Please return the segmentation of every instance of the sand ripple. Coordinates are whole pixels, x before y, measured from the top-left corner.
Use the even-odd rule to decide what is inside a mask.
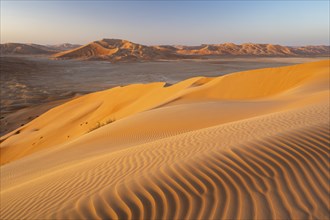
[[[71,219],[224,219],[280,219],[289,218],[293,219],[324,218],[329,216],[329,198],[330,194],[328,184],[330,179],[329,168],[329,125],[328,121],[327,104],[302,110],[274,114],[194,131],[140,145],[116,152],[101,155],[80,161],[73,162],[64,168],[49,170],[41,176],[34,176],[34,172],[26,173],[29,181],[15,182],[15,173],[9,171],[15,168],[15,164],[2,167],[3,189],[1,193],[2,202],[1,211],[3,219],[22,218]],[[277,124],[266,130],[267,126],[276,122]],[[5,184],[7,179],[12,179],[10,185]],[[231,137],[239,137],[236,141]],[[262,125],[259,129],[256,125]],[[53,155],[57,157],[64,155]],[[251,133],[252,128],[256,129]]]
[[[46,147],[1,166],[1,196],[0,207],[1,219],[328,219],[330,215],[330,143],[329,139],[330,133],[329,94],[323,78],[316,76],[276,96],[270,96],[262,101],[273,103],[259,113],[260,105],[255,105],[257,114],[251,114],[243,111],[247,105],[242,101],[238,104],[244,117],[234,117],[229,120],[220,120],[211,114],[218,112],[221,117],[235,114],[234,104],[225,102],[232,107],[224,111],[219,108],[209,110],[214,104],[204,100],[201,105],[194,105],[190,102],[164,106],[132,115],[83,135],[78,138],[50,147]],[[212,95],[217,91],[216,82],[210,85],[195,87],[183,97],[191,97],[194,92],[196,97],[204,97],[210,90]],[[103,113],[99,109],[99,105],[88,105],[85,110],[79,113],[94,112]],[[67,127],[78,121],[70,117]],[[205,114],[197,120],[195,116],[201,113]],[[15,143],[14,138],[9,137],[8,141]],[[48,128],[45,124],[45,135]],[[182,115],[181,109],[187,116]]]

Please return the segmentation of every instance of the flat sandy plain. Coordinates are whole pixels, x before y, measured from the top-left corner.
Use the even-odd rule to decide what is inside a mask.
[[[244,71],[217,77],[193,77],[170,86],[164,82],[120,86],[82,96],[51,109],[29,123],[1,137],[1,219],[326,219],[330,218],[329,159],[329,69],[330,59],[316,62],[282,67]]]

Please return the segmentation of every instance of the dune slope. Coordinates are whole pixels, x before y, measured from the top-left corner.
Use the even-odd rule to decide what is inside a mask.
[[[0,54],[3,55],[49,55],[58,53],[61,51],[69,50],[79,47],[80,45],[65,43],[66,44],[50,45],[29,44],[19,43],[3,43],[5,44],[0,44]]]
[[[99,41],[95,41],[75,49],[62,52],[56,54],[52,57],[59,59],[81,59],[86,60],[90,59],[95,60],[106,60],[114,62],[119,61],[129,61],[146,60],[165,59],[169,59],[180,58],[184,56],[177,54],[172,50],[151,46],[147,46],[130,42],[126,40],[116,39],[103,39]]]
[[[51,48],[46,46],[35,44],[31,44],[13,43],[8,43],[4,44],[0,44],[0,53],[1,55],[6,54],[27,54],[25,55],[32,54],[50,54],[58,52],[59,51],[54,48]]]
[[[1,219],[193,219],[325,219],[330,217],[329,182],[330,178],[329,113],[329,60],[286,67],[242,72],[216,78],[196,77],[166,88],[162,82],[143,85],[132,85],[83,96],[51,110],[23,127],[1,138]]]
[[[268,44],[262,44],[246,43],[241,45],[237,45],[232,43],[216,44],[203,44],[199,46],[172,46],[168,45],[150,46],[143,45],[119,39],[104,39],[92,42],[78,48],[55,54],[53,57],[59,59],[105,60],[112,62],[123,61],[138,61],[172,59],[183,59],[200,58],[204,56],[270,56],[277,57],[314,56],[329,56],[329,46],[311,46],[293,47]]]

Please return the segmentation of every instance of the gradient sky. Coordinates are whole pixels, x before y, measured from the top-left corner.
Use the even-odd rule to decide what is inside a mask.
[[[67,42],[83,44],[104,38],[120,38],[147,45],[166,44],[174,44],[197,45],[204,43],[217,43],[232,42],[240,44],[245,42],[262,43],[269,43],[287,45],[329,45],[329,1],[221,1],[7,1],[1,0],[1,43],[14,42],[48,44],[54,44]]]

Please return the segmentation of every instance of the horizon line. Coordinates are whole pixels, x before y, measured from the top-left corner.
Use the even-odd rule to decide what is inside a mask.
[[[145,44],[132,41],[126,39],[116,38],[103,38],[99,40],[90,41],[86,43],[80,44],[82,43],[60,42],[62,43],[47,43],[27,42],[13,42],[9,41],[5,42],[0,42],[0,44],[31,44],[44,46],[51,45],[49,46],[56,45],[66,44],[77,45],[81,45],[81,46],[90,44],[91,43],[103,40],[120,40],[127,41],[132,43],[137,44],[148,46],[195,46],[210,45],[229,44],[241,45],[246,44],[257,44],[276,45],[292,47],[307,46],[330,46],[330,42],[329,44],[309,44],[291,45],[276,43],[269,43],[271,42],[266,43],[250,42],[239,43],[231,42],[213,43],[209,43],[191,44],[180,44],[182,43],[176,44]]]

